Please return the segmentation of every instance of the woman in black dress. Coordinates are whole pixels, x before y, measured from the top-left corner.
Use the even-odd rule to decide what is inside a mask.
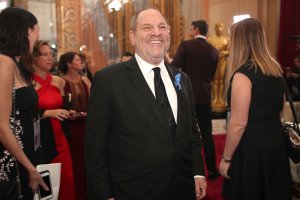
[[[0,200],[8,200],[23,199],[33,199],[33,195],[37,190],[38,184],[41,184],[46,190],[47,188],[37,170],[35,169],[34,162],[39,162],[40,146],[34,140],[34,121],[37,117],[37,95],[34,89],[31,85],[31,73],[24,65],[24,60],[32,50],[35,42],[39,36],[39,28],[37,24],[37,20],[33,14],[25,10],[18,8],[6,8],[0,14],[0,107]]]
[[[220,164],[220,172],[225,178],[223,194],[227,193],[230,199],[237,200],[290,200],[292,187],[291,182],[291,176],[289,162],[280,116],[283,109],[284,101],[284,89],[282,79],[282,70],[280,66],[270,54],[267,47],[263,29],[261,24],[257,19],[250,18],[239,22],[233,25],[230,30],[231,37],[230,38],[231,44],[229,56],[229,67],[232,71],[232,76],[228,93],[228,102],[230,110],[230,116],[225,147],[223,157]]]

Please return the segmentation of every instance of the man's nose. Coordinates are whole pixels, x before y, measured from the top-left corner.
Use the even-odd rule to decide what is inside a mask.
[[[155,35],[160,35],[161,31],[159,28],[160,27],[155,27],[152,29],[152,33]]]

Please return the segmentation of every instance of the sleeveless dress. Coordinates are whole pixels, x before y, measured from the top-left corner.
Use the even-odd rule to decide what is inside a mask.
[[[15,90],[15,114],[14,112],[14,108],[12,108],[11,121],[10,125],[12,130],[14,130],[17,140],[22,148],[24,152],[34,166],[45,163],[44,162],[43,154],[41,148],[37,149],[37,151],[34,150],[34,129],[33,125],[38,116],[37,111],[38,97],[36,92],[32,86],[25,86]],[[0,181],[6,181],[14,179],[17,175],[16,166],[15,168],[14,159],[0,143],[0,164],[1,168],[0,173]],[[21,192],[24,200],[33,199],[34,194],[29,186],[29,179],[27,170],[20,164],[18,164],[18,169],[20,178],[21,186]]]
[[[249,110],[248,123],[241,139],[232,158],[231,166],[228,173],[230,177],[229,181],[225,179],[223,189],[229,190],[222,193],[229,192],[232,200],[291,200],[292,185],[291,182],[291,175],[285,140],[280,118],[280,114],[283,108],[284,94],[284,90],[282,78],[271,77],[264,75],[259,68],[250,67],[250,61],[242,66],[236,71],[245,75],[249,78],[252,84],[251,95],[251,101]],[[228,102],[231,103],[231,83],[228,92]]]
[[[87,188],[86,181],[85,166],[83,161],[85,160],[84,153],[85,130],[86,124],[86,117],[84,116],[69,121],[69,125],[71,134],[70,146],[73,164],[74,168],[74,175],[77,200],[87,200]],[[78,112],[87,112],[88,94],[88,88],[82,79],[78,82],[74,83],[65,79],[66,83],[64,91],[65,91],[65,95],[71,94],[71,101],[72,109]]]
[[[75,190],[73,172],[72,161],[69,146],[62,128],[61,122],[55,118],[50,118],[51,123],[53,131],[55,138],[56,148],[58,155],[50,162],[55,163],[61,163],[61,179],[59,195],[59,200],[75,200]],[[47,74],[46,80],[45,80],[38,76],[34,75],[33,79],[41,85],[41,87],[37,91],[39,98],[38,104],[40,109],[46,110],[49,109],[57,109],[62,108],[63,102],[63,98],[60,93],[59,89],[51,84],[52,77],[51,74]],[[41,129],[41,134],[43,131]]]

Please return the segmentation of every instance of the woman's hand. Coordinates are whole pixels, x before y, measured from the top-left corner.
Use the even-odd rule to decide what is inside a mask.
[[[41,185],[44,190],[48,191],[49,189],[42,179],[42,178],[39,172],[35,169],[29,172],[29,186],[32,190],[35,194],[36,193],[38,189],[38,185]]]
[[[225,178],[230,179],[230,177],[228,175],[228,171],[230,166],[230,162],[226,162],[222,159],[219,166],[219,171],[221,175]]]
[[[58,119],[58,120],[62,121],[69,118],[70,114],[68,110],[62,109],[55,109],[51,110],[46,110],[44,113],[44,117],[50,117]]]
[[[71,113],[72,110],[70,110],[70,118],[69,119],[73,120],[79,118],[86,117],[87,115],[87,113],[85,112],[78,112],[74,111],[76,113],[73,114],[73,112],[72,113],[71,115]]]
[[[75,110],[69,110],[69,114],[70,116],[74,116],[78,114],[77,113]]]
[[[69,110],[69,119],[72,120],[76,119],[76,118],[78,114],[75,110]]]

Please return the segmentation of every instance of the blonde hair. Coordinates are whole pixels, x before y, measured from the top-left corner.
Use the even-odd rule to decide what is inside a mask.
[[[34,45],[33,50],[33,51],[26,60],[26,63],[30,66],[32,67],[31,73],[32,72],[33,74],[34,70],[35,69],[33,69],[35,65],[35,58],[39,57],[41,54],[40,50],[41,46],[42,46],[46,45],[50,47],[50,45],[48,41],[42,40],[37,40]]]
[[[282,76],[283,71],[280,65],[271,55],[268,49],[263,28],[260,22],[256,19],[253,18],[249,18],[232,25],[230,31],[230,42],[229,65],[229,69],[230,75],[238,68],[250,60],[252,63],[252,67],[260,68],[263,74],[270,76],[278,77]]]
[[[40,40],[36,41],[36,42],[33,48],[33,52],[32,53],[33,57],[37,57],[41,55],[41,54],[40,50],[42,46],[46,45],[50,47],[49,41],[43,40]]]

